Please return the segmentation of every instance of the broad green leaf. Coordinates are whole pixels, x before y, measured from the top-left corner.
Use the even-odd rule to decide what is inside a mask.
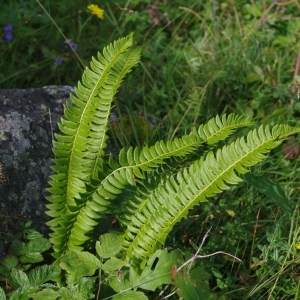
[[[117,292],[123,292],[129,290],[134,286],[130,279],[129,270],[128,268],[123,268],[123,269],[116,271],[115,271],[110,274],[109,283],[109,284],[111,287],[113,289]]]
[[[6,300],[6,296],[4,291],[0,286],[0,300]]]
[[[104,259],[112,257],[118,253],[121,249],[123,240],[121,234],[116,232],[111,232],[109,233],[104,234],[100,237],[100,241],[96,241],[96,249],[97,253],[100,257]]]
[[[29,281],[31,286],[36,287],[50,280],[53,280],[58,279],[58,278],[60,274],[61,270],[58,266],[54,265],[42,265],[44,266],[37,267],[31,271],[28,277],[29,277]]]
[[[13,268],[10,273],[11,283],[14,287],[14,288],[23,287],[29,287],[30,285],[30,283],[27,274],[24,272],[15,268]]]
[[[30,299],[37,300],[56,300],[60,295],[61,294],[57,291],[54,291],[54,290],[50,288],[47,288],[30,295]]]
[[[40,234],[35,231],[31,231],[27,236],[26,234],[26,239],[29,240],[27,243],[22,242],[18,240],[13,241],[11,248],[12,253],[18,256],[19,256],[21,262],[26,263],[35,263],[43,261],[44,259],[41,253],[47,250],[51,247],[51,244],[49,240],[45,238]]]
[[[84,277],[80,279],[76,285],[69,287],[69,288],[71,291],[72,298],[71,299],[85,300],[90,299],[95,299],[95,293],[94,295],[96,284],[95,280],[96,278],[94,277]],[[65,298],[60,298],[63,299]]]
[[[83,252],[77,251],[69,251],[61,257],[59,261],[61,268],[67,271],[69,276],[70,284],[74,284],[78,283],[81,278],[85,276],[91,276],[95,274],[96,270],[100,268],[101,264],[100,260],[95,256],[91,253],[82,251]]]
[[[169,252],[165,249],[163,250],[158,250],[151,256],[147,262],[146,266],[142,272],[141,276],[138,278],[138,282],[134,285],[136,285],[143,289],[154,291],[160,286],[164,284],[170,284],[171,282],[170,271],[171,267],[177,264],[180,257],[179,252],[175,251]]]
[[[130,266],[127,262],[117,258],[113,257],[112,258],[107,260],[102,266],[101,269],[109,273],[113,271],[115,271],[119,270],[123,267],[125,266],[129,267]]]
[[[18,262],[18,258],[16,256],[12,255],[8,255],[1,259],[0,264],[0,274],[3,275],[7,275],[8,272],[13,268],[17,266]]]
[[[65,287],[63,287],[59,289],[58,292],[60,296],[60,299],[67,300],[73,300],[73,298],[70,291]]]
[[[144,293],[137,291],[128,291],[130,292],[121,293],[117,295],[116,295],[111,299],[116,300],[147,300],[148,298]]]
[[[21,288],[16,289],[10,296],[9,300],[26,300],[30,299],[30,294],[36,292],[37,288],[21,287],[23,288],[19,287]]]
[[[205,289],[200,285],[195,285],[191,278],[187,276],[178,276],[176,280],[175,281],[175,285],[178,289],[178,295],[183,298],[181,299],[206,300],[215,300],[219,299],[216,295],[212,294],[209,290]],[[201,274],[198,275],[201,276]]]

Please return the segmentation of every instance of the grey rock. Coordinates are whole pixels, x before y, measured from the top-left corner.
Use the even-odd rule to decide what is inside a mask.
[[[73,90],[70,86],[49,86],[43,88],[21,89],[0,89],[0,163],[2,163],[5,182],[0,187],[0,256],[4,254],[8,242],[20,229],[22,224],[31,220],[36,227],[44,233],[47,233],[47,227],[45,223],[48,219],[45,213],[45,198],[48,178],[51,173],[50,169],[52,154],[52,138],[53,134],[57,129],[57,121],[59,121],[63,113],[63,107]]]

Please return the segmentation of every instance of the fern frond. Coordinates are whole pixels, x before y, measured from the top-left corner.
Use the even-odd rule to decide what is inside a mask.
[[[196,205],[221,192],[242,181],[238,174],[243,174],[249,171],[250,167],[263,160],[268,152],[277,146],[289,135],[299,132],[299,128],[297,129],[284,125],[279,125],[270,130],[268,126],[250,131],[246,139],[243,137],[230,144],[223,147],[215,153],[209,152],[206,157],[195,162],[188,168],[186,168],[175,176],[171,176],[164,184],[160,184],[150,196],[150,198],[142,209],[132,217],[132,222],[128,227],[124,235],[124,250],[128,259],[140,263],[149,257],[157,248],[158,244],[163,244],[174,225],[187,215],[189,210]]]
[[[164,163],[169,158],[173,156],[183,156],[190,153],[199,146],[202,142],[198,136],[192,134],[167,142],[159,141],[150,148],[146,146],[140,150],[131,148],[127,152],[122,151],[119,158],[121,166],[106,176],[94,190],[93,192],[87,195],[87,200],[74,220],[67,241],[67,245],[69,249],[78,250],[82,249],[82,245],[89,239],[89,235],[105,211],[107,211],[112,204],[111,201],[117,198],[118,196],[122,198],[122,193],[128,185],[136,185],[136,183],[144,178],[144,172],[151,171]]]
[[[119,197],[123,206],[127,205],[126,197],[124,198],[123,192],[128,185],[136,185],[137,182],[142,181],[144,186],[145,172],[151,172],[152,177],[154,170],[167,162],[170,157],[178,157],[182,158],[190,154],[197,149],[214,135],[220,138],[211,139],[211,144],[230,135],[236,128],[251,125],[252,121],[249,117],[239,116],[232,114],[228,116],[224,115],[221,120],[218,116],[210,120],[209,126],[204,128],[210,130],[204,134],[202,130],[192,130],[191,134],[167,142],[159,141],[150,147],[146,146],[141,149],[131,147],[127,151],[123,150],[120,152],[119,159],[120,167],[111,172],[98,186],[93,193],[89,195],[87,200],[77,216],[67,242],[69,249],[81,249],[84,242],[89,239],[89,235],[98,222],[94,222],[100,219],[102,215],[108,208],[112,206],[111,201]]]
[[[253,125],[253,121],[251,117],[239,115],[233,113],[227,116],[225,113],[221,118],[219,115],[209,120],[206,124],[201,125],[198,129],[198,134],[202,139],[206,141],[207,144],[212,145],[226,138],[231,134],[232,134],[235,129],[247,126]]]
[[[59,124],[62,134],[56,134],[53,149],[55,157],[52,168],[56,174],[51,176],[48,189],[51,194],[47,199],[52,203],[47,206],[49,215],[54,218],[48,224],[52,230],[51,239],[54,244],[55,251],[62,253],[65,248],[65,234],[70,230],[70,226],[81,206],[77,207],[76,198],[81,199],[80,194],[85,192],[86,186],[92,179],[97,177],[98,169],[102,169],[104,150],[106,145],[108,122],[113,99],[125,75],[139,62],[140,52],[139,48],[132,48],[132,34],[115,42],[104,49],[102,55],[98,52],[97,59],[93,57],[90,67],[86,69],[75,91],[76,95],[71,96],[72,102],[66,104],[63,118]]]
[[[163,168],[161,167],[154,174],[153,172],[148,175],[148,178],[143,181],[143,186],[140,186],[127,201],[122,200],[122,207],[117,215],[123,225],[128,225],[131,223],[132,215],[139,212],[145,205],[158,184],[160,183],[164,184],[166,177],[176,173],[183,167],[192,163],[195,159],[199,160],[199,151],[193,155],[190,155],[185,158],[180,160],[176,158],[171,161],[168,161],[168,165]],[[212,145],[229,137],[235,130],[239,128],[251,126],[253,122],[251,118],[247,116],[243,116],[231,113],[227,116],[225,113],[222,117],[218,116],[211,119],[205,124],[200,125],[198,129],[194,129],[191,133],[198,135],[198,136],[202,142],[198,149],[199,149],[202,144],[207,144]],[[201,155],[203,155],[202,151]]]

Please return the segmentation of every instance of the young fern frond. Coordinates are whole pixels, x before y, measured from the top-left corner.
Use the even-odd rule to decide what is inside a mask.
[[[76,198],[81,198],[80,194],[86,191],[86,185],[92,179],[97,178],[98,170],[102,168],[104,151],[106,145],[108,122],[113,99],[125,75],[139,62],[140,54],[140,48],[131,48],[133,41],[132,34],[119,40],[105,48],[102,56],[99,52],[97,58],[93,58],[90,67],[86,69],[82,77],[82,81],[75,90],[77,96],[71,95],[72,103],[67,103],[65,107],[64,116],[58,126],[63,134],[56,134],[53,151],[55,156],[53,168],[56,174],[52,175],[49,183],[51,187],[47,190],[52,194],[48,198],[49,203],[47,214],[54,218],[47,224],[52,228],[51,238],[56,252],[62,253],[66,247],[65,239],[72,223],[80,208],[76,202]]]
[[[128,260],[132,260],[136,263],[140,263],[144,261],[157,249],[158,245],[163,243],[175,224],[188,215],[188,211],[196,205],[221,192],[242,181],[238,174],[243,174],[249,171],[249,167],[253,166],[265,158],[266,154],[272,149],[279,145],[287,136],[299,131],[300,130],[284,125],[276,126],[270,131],[268,126],[250,131],[246,140],[242,137],[218,150],[216,153],[210,152],[205,156],[194,162],[191,166],[180,171],[176,176],[172,176],[163,183],[158,185],[145,204],[139,211],[132,216],[132,222],[128,224],[127,229],[124,235],[124,249]]]

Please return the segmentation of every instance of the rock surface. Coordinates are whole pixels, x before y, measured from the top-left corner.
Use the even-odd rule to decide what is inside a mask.
[[[47,233],[47,228],[44,224],[47,219],[45,212],[45,190],[47,186],[48,177],[51,173],[50,169],[52,154],[52,136],[56,129],[56,125],[63,113],[63,106],[73,89],[68,86],[48,86],[48,87],[32,89],[0,89],[0,161],[3,167],[3,173],[5,180],[0,186],[0,256],[4,254],[7,241],[19,230],[21,225],[30,220],[43,232]]]

